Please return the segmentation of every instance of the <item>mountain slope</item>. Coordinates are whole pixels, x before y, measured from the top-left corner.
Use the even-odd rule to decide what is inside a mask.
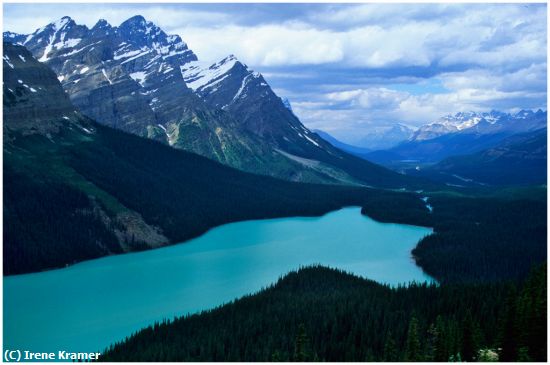
[[[211,227],[239,220],[299,215],[319,215],[346,205],[368,206],[373,212],[384,211],[385,217],[398,216],[405,206],[417,215],[427,214],[422,202],[415,194],[389,192],[353,187],[301,184],[241,172],[200,156],[100,125],[81,115],[69,101],[54,73],[36,59],[23,47],[4,43],[4,208],[4,274],[15,274],[62,266],[95,257],[156,247],[185,240],[203,233]]]
[[[91,29],[77,24],[66,16],[28,35],[4,33],[5,39],[25,45],[36,57],[54,70],[73,103],[87,116],[105,125],[162,142],[177,148],[197,153],[227,165],[247,171],[296,181],[359,184],[396,188],[418,184],[408,178],[349,155],[336,149],[303,126],[298,119],[273,92],[261,75],[250,70],[231,56],[211,66],[202,64],[178,35],[168,35],[152,23],[136,15],[114,28],[102,19]]]
[[[547,129],[534,132],[516,135],[506,138],[494,147],[471,155],[455,156],[445,159],[437,164],[428,168],[421,172],[424,176],[428,175],[444,181],[459,183],[469,182],[493,185],[513,185],[546,184],[547,180]]]
[[[239,128],[253,135],[265,145],[269,145],[276,152],[309,166],[313,164],[334,167],[350,176],[354,179],[373,186],[389,186],[396,187],[404,183],[409,186],[420,183],[404,180],[402,175],[392,176],[384,169],[336,148],[305,127],[283,101],[272,90],[261,74],[254,72],[232,55],[211,66],[200,62],[191,62],[181,68],[185,82],[206,102],[213,107],[220,108],[239,120]]]

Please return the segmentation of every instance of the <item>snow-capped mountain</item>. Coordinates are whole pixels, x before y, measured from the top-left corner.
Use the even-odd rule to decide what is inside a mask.
[[[181,63],[196,60],[195,56],[178,36],[168,36],[153,24],[138,16],[129,19],[116,28],[101,20],[91,29],[77,24],[68,17],[64,17],[26,36],[11,37],[31,51],[38,60],[45,63],[53,69],[73,102],[77,106],[87,115],[108,125],[141,135],[153,136],[156,130],[146,127],[162,125],[166,126],[174,120],[164,113],[155,113],[155,105],[160,99],[160,93],[165,98],[175,94],[185,94],[186,88],[177,66]],[[193,94],[188,89],[186,94]]]
[[[421,127],[411,136],[410,141],[421,141],[433,139],[446,134],[453,133],[477,133],[484,134],[493,133],[512,132],[516,133],[539,129],[546,126],[545,116],[541,110],[536,112],[523,110],[515,114],[511,114],[493,110],[489,112],[460,112],[454,115],[448,115]]]
[[[182,74],[187,85],[202,99],[213,107],[222,109],[235,117],[245,129],[261,137],[276,142],[279,146],[282,144],[293,143],[298,146],[304,143],[315,149],[319,149],[324,141],[306,128],[295,116],[282,99],[276,95],[261,74],[250,69],[233,55],[231,55],[214,64],[210,65],[199,62],[191,62],[181,67]]]
[[[421,162],[436,162],[448,157],[458,155],[470,154],[494,147],[503,140],[511,136],[541,130],[547,127],[547,112],[540,110],[536,111],[522,110],[513,114],[496,111],[477,113],[473,112],[459,113],[453,116],[449,115],[419,128],[410,139],[390,149],[366,156],[371,160],[389,166],[400,160],[413,160]]]
[[[4,32],[4,40],[26,46],[35,57],[53,69],[72,102],[86,115],[101,123],[202,155],[242,170],[300,181],[387,184],[403,186],[402,177],[338,150],[307,129],[272,90],[262,75],[250,69],[231,55],[211,65],[200,62],[179,36],[167,34],[154,24],[139,16],[134,16],[115,28],[102,19],[90,29],[82,25],[77,25],[70,17],[64,17],[27,35]]]

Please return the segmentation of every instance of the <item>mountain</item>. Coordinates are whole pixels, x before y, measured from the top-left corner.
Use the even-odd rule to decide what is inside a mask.
[[[367,160],[387,166],[399,166],[404,163],[434,163],[451,156],[474,153],[494,146],[509,135],[505,133],[486,134],[466,133],[448,133],[432,139],[417,141],[408,141],[390,149],[371,152],[364,156]]]
[[[217,225],[241,220],[300,215],[306,216],[319,215],[346,205],[361,205],[380,212],[382,218],[400,214],[404,207],[410,207],[416,216],[425,214],[423,204],[416,194],[402,193],[347,186],[302,184],[244,172],[228,167],[204,157],[101,125],[80,113],[63,90],[55,73],[23,47],[4,42],[3,67],[3,97],[4,251],[4,274],[17,274],[64,266],[80,261],[102,256],[157,247],[190,239]]]
[[[472,112],[460,112],[454,115],[448,115],[436,121],[420,127],[410,138],[411,141],[422,141],[436,138],[445,134],[462,132],[465,133],[490,134],[506,132],[510,134],[514,133],[527,132],[545,127],[544,119],[547,115],[539,109],[536,113],[530,110],[522,110],[514,114],[505,113],[493,110],[493,111],[480,113]]]
[[[436,121],[432,122],[420,127],[409,139],[413,141],[420,141],[432,139],[449,133],[454,133],[474,126],[483,120],[492,123],[498,118],[505,115],[502,113],[494,111],[490,113],[479,114],[474,112],[460,112],[455,115],[448,115],[441,118]]]
[[[253,134],[262,145],[268,145],[275,152],[306,166],[315,168],[324,173],[328,173],[337,180],[347,180],[340,175],[342,171],[353,179],[370,185],[379,186],[383,185],[397,187],[404,176],[392,176],[378,167],[336,148],[305,127],[283,100],[274,93],[262,75],[249,69],[246,65],[239,61],[232,55],[212,65],[196,61],[181,67],[185,82],[203,100],[214,108],[220,108],[240,121],[240,127]],[[336,169],[329,173],[325,168]],[[415,183],[408,180],[407,185]]]
[[[320,130],[314,130],[315,133],[323,139],[328,142],[335,147],[336,147],[351,154],[353,154],[359,157],[363,154],[370,152],[370,150],[366,148],[359,147],[344,143],[340,141],[328,133]]]
[[[428,176],[448,183],[461,184],[517,185],[542,184],[547,184],[547,128],[533,132],[514,135],[503,140],[496,146],[471,155],[455,156],[447,158],[435,165],[419,171],[419,175]]]
[[[385,128],[378,132],[371,132],[360,139],[356,144],[359,146],[367,148],[371,150],[379,150],[388,149],[397,145],[402,142],[410,139],[415,132],[415,130],[405,125],[397,123],[389,128]]]
[[[64,17],[27,35],[4,32],[4,39],[26,46],[37,59],[53,69],[74,105],[85,115],[105,125],[161,142],[170,146],[199,154],[232,167],[247,171],[295,181],[356,184],[396,188],[418,184],[408,178],[338,150],[305,127],[282,100],[275,94],[262,75],[251,70],[232,55],[211,65],[200,62],[178,35],[168,35],[158,27],[140,16],[134,16],[115,28],[102,19],[90,29],[82,25],[77,25],[70,17]]]
[[[399,166],[400,161],[413,161],[417,163],[431,163],[440,161],[448,157],[456,155],[472,154],[495,146],[506,138],[518,134],[532,132],[546,128],[547,122],[547,112],[540,110],[535,112],[523,110],[515,114],[511,114],[494,111],[487,113],[458,113],[454,116],[446,116],[438,121],[419,128],[409,140],[385,151],[375,151],[365,156],[368,160],[388,166]]]

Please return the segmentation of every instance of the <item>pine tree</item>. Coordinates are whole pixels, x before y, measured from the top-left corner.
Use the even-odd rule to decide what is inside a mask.
[[[420,340],[418,334],[418,322],[417,318],[413,315],[410,321],[407,336],[405,354],[405,361],[422,361]]]
[[[462,356],[465,361],[475,361],[477,356],[477,352],[480,346],[479,343],[479,330],[472,318],[471,312],[468,311],[464,320],[463,326],[462,347]]]
[[[299,325],[298,332],[295,343],[294,361],[299,362],[311,361],[311,354],[309,350],[310,342],[305,329],[305,325],[303,323]]]
[[[449,357],[449,334],[446,330],[444,321],[441,315],[436,318],[435,331],[434,350],[434,354],[433,361],[442,362],[447,361]]]
[[[429,327],[427,333],[426,344],[424,352],[425,361],[434,361],[436,356],[436,348],[439,336],[438,330],[437,330],[436,326],[432,323]]]
[[[391,331],[389,331],[386,340],[384,347],[384,350],[383,361],[388,362],[395,362],[399,360],[398,357],[398,352],[395,340],[393,338]]]

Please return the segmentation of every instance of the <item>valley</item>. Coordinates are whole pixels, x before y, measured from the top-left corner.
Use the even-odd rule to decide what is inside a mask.
[[[526,99],[500,98],[512,87],[491,81],[504,94],[495,101],[473,86],[452,95],[450,89],[464,86],[464,80],[488,82],[454,68],[439,68],[450,59],[418,60],[410,54],[394,59],[381,41],[366,55],[358,44],[346,44],[366,29],[344,41],[336,28],[311,40],[298,57],[288,58],[294,43],[319,30],[302,31],[303,22],[324,18],[326,30],[333,26],[325,14],[306,17],[306,9],[323,6],[309,5],[279,33],[290,43],[281,45],[278,38],[257,45],[243,32],[238,42],[196,43],[205,34],[181,27],[183,20],[158,22],[156,13],[130,14],[116,24],[101,18],[92,25],[66,16],[23,32],[5,31],[3,46],[3,341],[5,350],[25,349],[31,353],[100,353],[99,361],[252,361],[256,362],[353,361],[547,361],[547,116],[538,83]],[[258,38],[281,22],[269,11],[270,22],[258,31]],[[353,141],[358,145],[342,142],[331,134],[333,130]],[[513,87],[525,87],[536,78],[530,75]],[[258,14],[279,4],[253,7]],[[539,72],[542,66],[533,64],[528,72]],[[299,28],[300,37],[285,37]],[[351,48],[358,58],[347,59]],[[298,7],[288,4],[289,15]],[[502,81],[520,76],[507,74]]]

